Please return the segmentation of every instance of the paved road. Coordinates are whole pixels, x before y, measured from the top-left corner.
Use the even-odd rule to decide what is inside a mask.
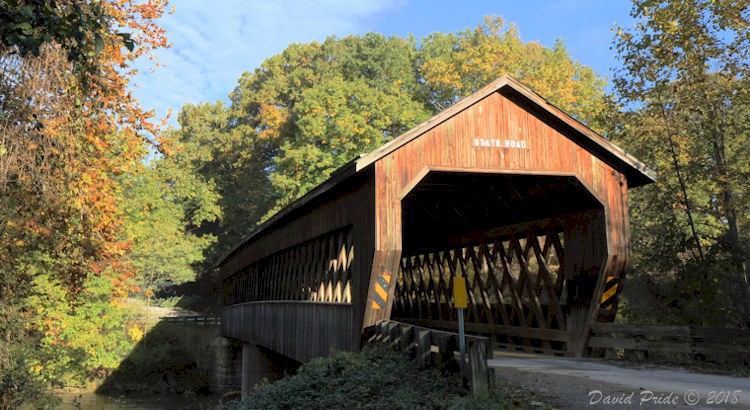
[[[489,365],[496,369],[496,376],[527,388],[542,390],[550,396],[559,398],[555,405],[567,408],[641,408],[750,409],[750,378],[713,375],[689,372],[676,369],[623,367],[596,360],[563,358],[511,352],[496,351],[494,359],[489,360]]]

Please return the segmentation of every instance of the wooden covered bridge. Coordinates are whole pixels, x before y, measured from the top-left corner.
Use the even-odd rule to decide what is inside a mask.
[[[630,254],[627,189],[651,183],[655,176],[641,163],[510,77],[503,77],[371,153],[359,157],[335,172],[328,180],[271,218],[219,262],[226,300],[222,316],[222,335],[258,345],[300,361],[329,354],[333,350],[359,350],[364,330],[382,320],[393,319],[434,328],[455,329],[457,317],[452,305],[452,277],[467,277],[470,303],[466,315],[466,331],[492,336],[497,343],[526,346],[579,356],[587,354],[586,342],[592,322],[612,320]]]

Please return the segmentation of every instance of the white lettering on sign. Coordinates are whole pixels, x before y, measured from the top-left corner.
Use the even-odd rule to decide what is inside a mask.
[[[496,139],[474,138],[473,142],[473,146],[478,147],[491,147],[498,148],[521,149],[527,149],[526,141],[523,140],[507,139],[504,140]]]

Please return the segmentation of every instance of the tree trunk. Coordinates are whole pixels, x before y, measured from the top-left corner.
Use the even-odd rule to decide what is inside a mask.
[[[676,150],[676,145],[674,141],[674,133],[670,124],[670,119],[663,104],[660,99],[659,106],[667,133],[668,141],[668,148],[679,184],[683,202],[685,206],[685,210],[692,236],[694,240],[700,262],[704,261],[704,255],[695,224],[693,218],[693,212],[687,192],[687,185],[680,166]]]

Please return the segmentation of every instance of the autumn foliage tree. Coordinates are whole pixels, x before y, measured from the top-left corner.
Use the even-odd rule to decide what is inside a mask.
[[[455,33],[433,33],[422,41],[418,57],[418,66],[427,91],[426,98],[433,110],[439,111],[454,103],[459,99],[475,91],[504,74],[510,74],[542,95],[573,116],[592,123],[601,109],[601,98],[605,81],[590,68],[572,59],[562,40],[558,39],[550,49],[536,42],[522,42],[518,28],[513,24],[506,25],[501,18],[485,17],[485,23],[474,28]]]
[[[132,275],[132,266],[123,258],[130,246],[122,234],[119,175],[139,172],[146,138],[156,130],[151,113],[143,110],[128,89],[133,60],[167,44],[163,30],[153,22],[162,14],[166,1],[67,1],[49,2],[23,1],[1,3],[3,39],[0,48],[0,212],[6,217],[0,223],[0,333],[5,336],[0,348],[0,374],[23,372],[24,363],[33,379],[56,383],[74,374],[81,381],[106,371],[116,364],[112,359],[89,360],[108,348],[112,354],[128,347],[118,302],[129,292],[128,278]],[[3,403],[13,403],[12,389],[3,385]],[[112,341],[120,347],[105,346]]]
[[[658,183],[635,193],[632,206],[636,274],[632,277],[641,282],[642,290],[632,301],[646,319],[708,325],[750,326],[750,179],[750,152],[748,148],[750,133],[750,5],[747,1],[701,0],[669,1],[635,0],[631,13],[637,22],[634,28],[618,27],[614,44],[622,64],[615,77],[616,91],[623,108],[620,127],[611,132],[611,136],[641,159],[657,168],[659,175]]]

